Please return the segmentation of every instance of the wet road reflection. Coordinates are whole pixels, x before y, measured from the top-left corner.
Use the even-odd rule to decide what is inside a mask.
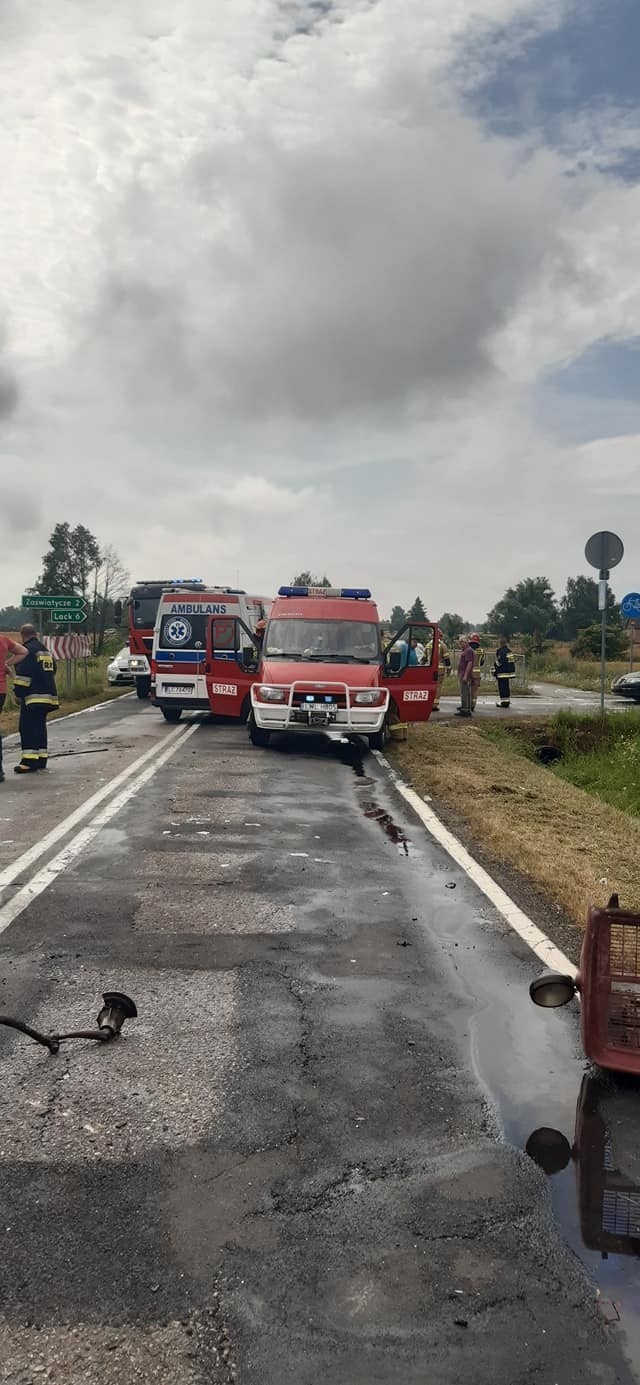
[[[640,1331],[636,1318],[640,1294],[640,1082],[636,1079],[599,1074],[596,1070],[585,1075],[579,1091],[573,1132],[540,1125],[526,1141],[526,1151],[550,1179],[554,1211],[569,1242],[595,1278],[604,1299],[613,1309],[607,1320],[619,1321],[628,1338],[631,1359],[640,1359]]]

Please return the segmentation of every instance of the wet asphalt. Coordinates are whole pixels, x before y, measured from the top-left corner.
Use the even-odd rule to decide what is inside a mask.
[[[537,963],[402,804],[374,757],[322,741],[277,740],[267,752],[250,747],[244,727],[205,723],[64,873],[0,937],[0,1008],[50,1029],[93,1022],[104,987],[124,989],[137,1001],[139,1016],[112,1047],[75,1043],[54,1057],[1,1028],[0,1380],[10,1385],[43,1380],[73,1385],[155,1380],[181,1385],[423,1385],[617,1382],[640,1380],[638,1296],[636,1088],[586,1082],[574,1013],[536,1011],[527,998]],[[126,700],[94,715],[90,728],[107,738],[127,718],[127,737],[160,735],[152,708]],[[90,724],[80,718],[65,727],[66,747],[86,748]],[[38,793],[53,795],[55,760]]]

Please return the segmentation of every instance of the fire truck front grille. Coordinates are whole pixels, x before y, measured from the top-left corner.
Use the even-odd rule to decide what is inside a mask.
[[[608,1020],[608,1042],[616,1047],[640,1052],[640,927],[632,923],[611,922],[610,929],[609,968],[611,987],[609,995]]]
[[[609,1190],[605,1189],[602,1198],[602,1231],[612,1235],[633,1238],[640,1236],[640,1191]]]

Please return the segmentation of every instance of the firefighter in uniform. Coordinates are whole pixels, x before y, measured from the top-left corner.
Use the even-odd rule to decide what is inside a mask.
[[[47,741],[47,714],[59,706],[55,678],[55,660],[38,637],[33,625],[24,625],[21,630],[21,641],[28,651],[27,656],[15,665],[14,695],[20,706],[20,718],[19,725],[22,753],[20,763],[13,768],[16,774],[26,774],[46,769],[48,756]]]
[[[432,711],[439,711],[443,684],[447,676],[451,671],[451,657],[450,652],[445,642],[441,631],[438,629],[438,636],[439,640],[438,649],[438,664],[436,690],[436,695]]]
[[[473,651],[474,658],[472,679],[471,704],[471,710],[474,711],[476,707],[482,676],[482,672],[485,661],[485,655],[481,645],[480,637],[476,632],[469,637],[469,643]]]
[[[515,676],[516,671],[513,656],[506,639],[503,637],[496,651],[495,662],[492,672],[497,681],[500,701],[497,705],[502,708],[510,707],[511,687],[511,681]]]

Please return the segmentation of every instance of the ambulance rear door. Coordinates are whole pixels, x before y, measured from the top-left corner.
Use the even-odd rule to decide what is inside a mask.
[[[427,622],[412,621],[407,623],[392,639],[385,651],[380,684],[388,689],[401,723],[426,722],[430,717],[436,695],[438,666],[438,631],[436,626]],[[413,658],[422,662],[412,662]]]
[[[254,636],[246,621],[237,616],[228,615],[210,617],[207,645],[206,678],[208,699],[211,712],[216,715],[244,720],[248,713],[250,688],[258,673],[259,653]]]

